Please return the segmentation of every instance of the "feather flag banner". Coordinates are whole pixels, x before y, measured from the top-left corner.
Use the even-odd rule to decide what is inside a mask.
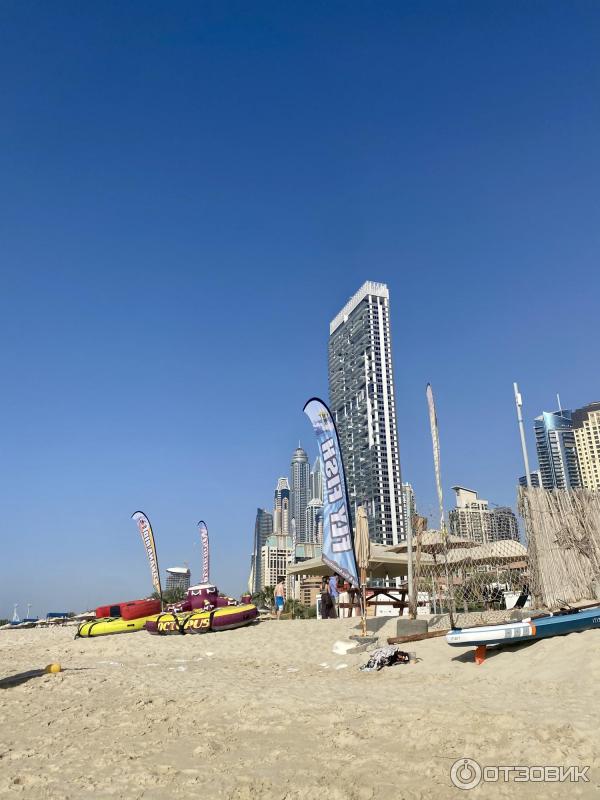
[[[354,586],[359,585],[355,556],[351,517],[340,444],[332,415],[325,403],[316,397],[306,403],[304,411],[311,421],[317,440],[324,471],[323,544],[322,559],[334,572],[343,577]]]
[[[155,542],[154,536],[150,522],[147,516],[142,511],[136,511],[132,516],[137,525],[148,557],[152,581],[153,586],[158,593],[162,598],[162,591]]]
[[[209,552],[209,538],[207,524],[201,520],[198,525],[200,536],[202,552],[202,560],[201,583],[209,583],[209,569],[210,565]]]

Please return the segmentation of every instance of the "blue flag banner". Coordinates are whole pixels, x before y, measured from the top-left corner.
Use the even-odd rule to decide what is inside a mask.
[[[319,398],[313,398],[305,404],[304,411],[311,421],[317,440],[324,473],[323,544],[322,558],[324,563],[354,586],[359,585],[354,549],[351,517],[340,445],[334,421],[328,407]]]

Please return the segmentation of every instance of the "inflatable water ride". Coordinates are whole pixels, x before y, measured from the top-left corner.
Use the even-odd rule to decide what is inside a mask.
[[[446,634],[446,640],[449,645],[456,647],[473,646],[477,648],[476,661],[485,659],[485,646],[500,646],[558,636],[594,628],[600,628],[600,605],[578,609],[566,609],[544,615],[530,617],[520,621],[503,623],[495,625],[453,629]]]
[[[181,613],[166,612],[150,617],[145,624],[145,628],[149,633],[158,635],[200,633],[238,628],[251,623],[258,617],[258,610],[256,606],[250,603],[241,605],[216,607],[210,610],[198,610]]]
[[[84,638],[131,632],[142,630],[149,616],[144,616],[132,620],[128,620],[121,617],[107,617],[81,623],[78,628],[75,638]]]
[[[150,616],[161,612],[161,601],[157,599],[143,599],[138,600],[123,602],[103,606],[96,608],[96,618],[121,617],[126,620],[137,619],[137,618]]]
[[[209,583],[204,583],[190,586],[187,591],[185,599],[177,603],[168,605],[166,610],[175,613],[189,612],[195,610],[209,610],[215,607],[234,606],[238,606],[238,601],[233,598],[225,596],[220,594],[216,585]]]

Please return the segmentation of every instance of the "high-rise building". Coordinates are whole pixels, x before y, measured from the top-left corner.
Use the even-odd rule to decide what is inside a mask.
[[[279,534],[272,534],[260,550],[260,570],[261,574],[260,589],[264,589],[267,586],[275,586],[279,577],[286,579],[288,567],[293,558],[293,553],[291,536]]]
[[[510,507],[496,507],[491,510],[491,541],[511,539],[509,540],[519,541],[519,533],[517,517]]]
[[[449,512],[449,525],[451,534],[472,540],[478,544],[483,544],[493,541],[510,539],[519,541],[518,523],[515,513],[508,507],[497,507],[490,510],[488,501],[479,497],[477,492],[463,487],[456,486],[452,488],[456,495],[456,507]]]
[[[537,488],[542,487],[541,472],[538,470],[529,473],[532,487]],[[525,475],[519,477],[519,485],[523,487],[527,487],[527,479]]]
[[[561,410],[554,412],[544,412],[534,420],[537,454],[543,489],[568,489],[579,488],[581,484],[572,415],[571,411],[565,410]]]
[[[306,452],[299,446],[294,453],[291,462],[291,518],[295,520],[296,530],[296,539],[299,543],[307,541],[306,518],[306,511],[310,497],[310,466]]]
[[[189,567],[171,567],[166,570],[167,575],[166,586],[166,591],[177,589],[187,591],[190,585],[191,573]]]
[[[572,418],[582,487],[600,491],[600,402],[594,402],[573,412]]]
[[[309,503],[306,509],[306,542],[318,544],[322,546],[323,542],[322,538],[323,534],[323,502],[317,498],[313,498]]]
[[[488,502],[478,497],[478,492],[459,486],[453,486],[456,496],[456,505],[449,513],[449,525],[451,534],[464,538],[473,540],[477,545],[491,541],[492,523]]]
[[[268,539],[273,534],[273,515],[269,512],[261,508],[257,508],[254,532],[254,542],[251,563],[251,575],[249,583],[250,591],[254,593],[260,591],[262,585],[261,566],[261,551]]]
[[[354,524],[357,505],[363,505],[367,510],[370,538],[376,542],[388,545],[398,544],[404,537],[404,522],[392,362],[388,288],[385,284],[366,282],[341,310],[330,324],[329,351],[329,384],[330,406],[339,434]]]
[[[280,535],[288,535],[291,531],[290,523],[291,519],[290,514],[290,487],[287,477],[280,477],[275,490],[274,501],[274,511],[273,516],[274,522],[273,533]]]
[[[322,502],[324,498],[323,491],[323,477],[322,462],[319,456],[317,457],[310,472],[310,500],[317,499]]]
[[[415,494],[412,486],[410,483],[402,482],[402,494],[404,506],[404,513],[406,522],[413,519],[416,514],[416,505]]]
[[[273,515],[265,509],[257,508],[255,524],[255,535],[256,549],[259,550],[265,543],[267,539],[273,532]]]

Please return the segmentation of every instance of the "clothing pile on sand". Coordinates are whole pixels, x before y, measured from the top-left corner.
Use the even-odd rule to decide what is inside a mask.
[[[378,671],[385,667],[409,663],[410,659],[410,655],[396,646],[387,646],[374,650],[371,654],[367,663],[360,668],[361,671]]]

